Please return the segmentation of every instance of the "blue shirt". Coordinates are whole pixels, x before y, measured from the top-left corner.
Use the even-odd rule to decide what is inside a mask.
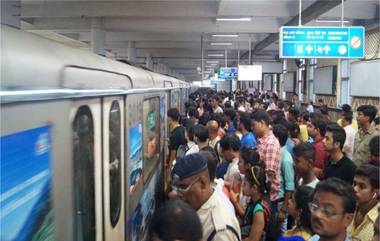
[[[285,145],[285,146],[288,151],[292,156],[293,154],[293,149],[295,145],[293,141],[289,138],[288,137]]]
[[[309,241],[319,241],[320,240],[320,236],[316,234],[312,236]],[[350,239],[348,234],[346,234],[344,241],[349,241],[352,239]]]
[[[295,177],[293,163],[293,159],[291,155],[288,151],[285,146],[281,148],[281,174],[280,176],[281,184],[279,192],[279,197],[282,198],[284,197],[286,191],[294,191],[295,189],[295,182],[294,184]]]
[[[252,148],[256,147],[256,140],[253,134],[251,133],[253,132],[249,132],[243,136],[241,140],[241,147],[254,147]]]
[[[235,133],[236,131],[235,127],[234,127],[233,123],[232,123],[228,125],[227,133]]]

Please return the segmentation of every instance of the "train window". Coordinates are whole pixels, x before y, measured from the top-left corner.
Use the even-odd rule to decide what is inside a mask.
[[[109,119],[109,181],[110,189],[109,187],[110,203],[110,214],[111,224],[114,228],[117,223],[120,215],[121,205],[121,113],[118,101],[113,101],[110,112]]]
[[[143,149],[143,163],[144,183],[151,174],[159,159],[159,151],[160,129],[160,110],[159,97],[156,97],[145,100],[143,103],[143,144],[144,148]]]
[[[74,169],[74,218],[75,216],[74,225],[74,239],[78,241],[96,240],[95,205],[95,197],[94,174],[94,127],[92,114],[88,106],[81,106],[77,112],[73,124],[73,141],[74,161],[73,165]]]

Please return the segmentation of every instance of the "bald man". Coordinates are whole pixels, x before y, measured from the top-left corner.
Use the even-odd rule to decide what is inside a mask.
[[[213,120],[209,120],[211,121],[207,122],[207,127],[209,134],[209,141],[208,145],[213,148],[215,148],[216,143],[219,141],[220,141],[220,136],[218,136],[219,125],[217,121]]]

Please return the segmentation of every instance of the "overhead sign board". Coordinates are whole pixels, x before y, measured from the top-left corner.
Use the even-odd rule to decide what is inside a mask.
[[[306,27],[284,26],[280,30],[280,58],[363,58],[365,51],[365,29],[362,27]]]
[[[231,79],[238,76],[238,68],[236,67],[221,67],[219,70],[219,79]]]
[[[238,78],[239,81],[248,81],[261,80],[262,78],[262,65],[239,65],[238,68],[239,75]]]

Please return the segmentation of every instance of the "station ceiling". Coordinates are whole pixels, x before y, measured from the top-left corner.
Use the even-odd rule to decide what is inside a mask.
[[[239,57],[239,63],[248,63],[249,53],[248,49],[251,45],[252,61],[278,61],[278,36],[279,28],[284,25],[298,25],[299,0],[293,0],[178,0],[140,0],[136,1],[128,0],[115,1],[107,0],[101,1],[83,0],[77,1],[65,0],[21,0],[21,28],[78,48],[90,49],[91,41],[91,30],[95,23],[105,31],[105,48],[110,56],[117,59],[127,59],[128,53],[128,46],[134,46],[136,50],[136,63],[144,65],[148,55],[152,57],[153,63],[165,65],[170,69],[171,73],[190,81],[199,81],[201,77],[198,70],[201,65],[201,46],[203,45],[205,72],[210,73],[219,66],[225,66],[225,53],[227,53],[227,66],[236,65]],[[328,23],[319,21],[339,20],[341,16],[341,0],[302,0],[302,25],[340,26],[340,23]],[[348,26],[353,25],[369,26],[379,22],[379,0],[346,0],[344,4],[344,16]],[[217,21],[218,18],[250,18],[250,21]],[[233,37],[219,37],[214,35],[238,35]],[[213,45],[216,43],[226,43],[230,45]]]

